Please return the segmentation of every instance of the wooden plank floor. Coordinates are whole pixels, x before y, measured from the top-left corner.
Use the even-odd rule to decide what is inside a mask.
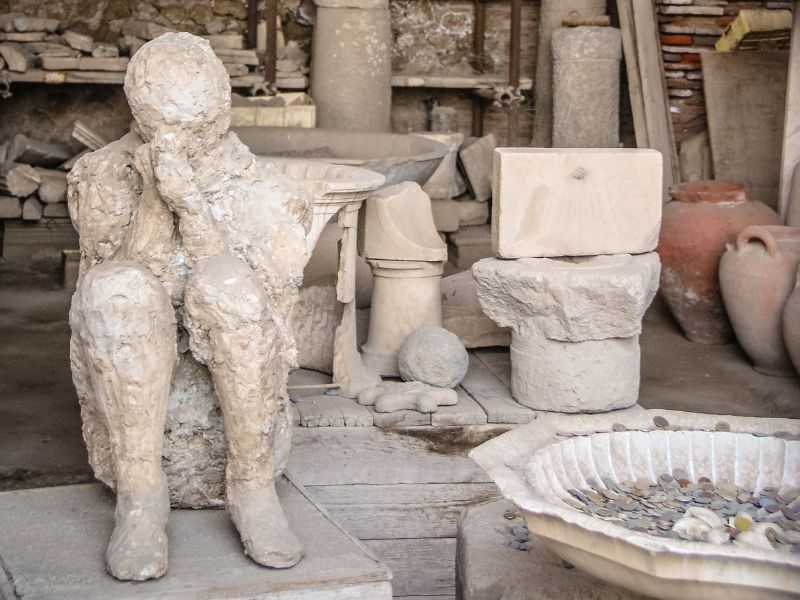
[[[427,414],[412,410],[405,410],[388,413],[377,412],[373,407],[362,406],[355,400],[338,396],[335,389],[325,391],[321,386],[331,381],[330,376],[302,369],[294,372],[290,379],[291,395],[300,427],[413,427],[424,426],[445,427],[493,424],[520,424],[529,422],[535,418],[535,412],[514,400],[509,389],[510,381],[510,361],[507,351],[493,350],[470,351],[470,368],[462,384],[456,388],[460,400],[456,405],[440,407],[435,413]]]

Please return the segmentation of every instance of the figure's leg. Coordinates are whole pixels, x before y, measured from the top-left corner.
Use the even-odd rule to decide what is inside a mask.
[[[186,326],[190,333],[190,347],[195,357],[209,367],[223,414],[227,440],[226,505],[243,541],[246,553],[259,564],[279,568],[291,567],[303,557],[302,546],[290,528],[279,502],[274,484],[274,464],[273,447],[279,407],[280,368],[276,368],[275,361],[279,361],[274,324],[271,320],[261,282],[246,264],[233,257],[214,257],[200,261],[192,271],[185,292]]]
[[[167,541],[165,530],[169,509],[168,489],[161,465],[164,426],[172,373],[177,358],[175,315],[169,299],[158,280],[146,268],[131,262],[97,264],[88,271],[73,299],[70,318],[73,335],[73,350],[79,384],[85,388],[90,384],[93,409],[101,415],[106,427],[116,473],[116,523],[107,551],[107,567],[115,578],[127,580],[141,580],[163,576],[167,568]]]

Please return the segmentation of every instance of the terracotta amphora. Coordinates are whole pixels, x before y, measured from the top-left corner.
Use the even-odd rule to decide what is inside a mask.
[[[783,315],[784,307],[795,286],[800,255],[800,228],[781,226],[749,226],[741,231],[737,237],[735,245],[729,245],[720,262],[719,278],[723,299],[737,339],[753,363],[756,370],[768,375],[789,376],[795,373],[784,341],[783,330]]]
[[[800,270],[798,270],[797,279],[794,290],[785,304],[783,314],[783,333],[785,345],[797,373],[800,374]]]
[[[706,344],[725,344],[733,341],[733,333],[720,295],[718,275],[719,260],[728,244],[734,242],[738,233],[746,226],[755,224],[778,225],[782,222],[774,211],[760,202],[748,200],[743,184],[711,181],[700,181],[673,186],[669,192],[673,199],[664,206],[659,244],[657,249],[662,265],[660,290],[671,312],[682,328],[687,338],[694,342]]]

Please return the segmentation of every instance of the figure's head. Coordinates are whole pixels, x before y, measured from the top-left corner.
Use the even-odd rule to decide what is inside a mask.
[[[200,143],[216,141],[222,138],[230,124],[231,87],[229,78],[223,65],[206,40],[188,33],[166,33],[142,46],[131,59],[126,73],[124,89],[136,123],[145,141],[149,141],[158,129],[167,129],[183,132],[187,135],[195,137]]]

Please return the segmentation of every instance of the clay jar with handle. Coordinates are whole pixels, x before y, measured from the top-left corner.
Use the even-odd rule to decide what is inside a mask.
[[[783,330],[784,342],[796,371],[800,375],[800,270],[798,270],[797,279],[794,290],[785,304],[783,315]]]
[[[719,279],[724,302],[738,341],[753,363],[756,370],[765,374],[787,376],[795,372],[784,342],[783,329],[783,315],[784,307],[795,286],[800,255],[800,228],[781,226],[749,226],[741,231],[737,237],[735,245],[729,245],[720,262]]]
[[[780,225],[780,219],[774,211],[762,203],[748,200],[743,184],[709,181],[678,184],[670,189],[672,200],[664,206],[659,244],[657,250],[662,264],[660,290],[671,312],[682,328],[687,338],[694,342],[708,344],[721,344],[733,342],[733,335],[720,294],[718,277],[719,261],[728,244],[734,242],[738,233],[746,226],[755,224]]]

